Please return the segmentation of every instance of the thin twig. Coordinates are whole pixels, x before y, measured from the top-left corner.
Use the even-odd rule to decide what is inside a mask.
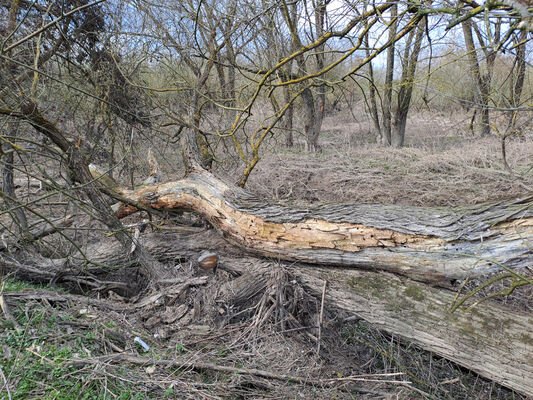
[[[7,303],[4,298],[3,294],[5,282],[2,282],[2,284],[0,288],[0,308],[2,311],[7,321],[9,321],[13,323],[14,327],[17,332],[22,332],[23,330],[22,328],[10,311],[9,307]]]
[[[514,177],[514,172],[507,162],[506,149],[506,140],[508,136],[507,134],[503,134],[501,138],[501,150],[502,162],[504,167],[510,174],[510,175]]]
[[[4,374],[2,369],[0,365],[0,375],[2,378],[4,382],[4,386],[6,387],[7,395],[8,395],[8,399],[10,400],[12,399],[8,383],[7,379]]]
[[[72,10],[60,16],[49,23],[43,26],[39,29],[24,37],[15,43],[3,49],[2,48],[2,53],[7,53],[12,49],[27,41],[43,32],[49,28],[55,25],[63,19],[69,17],[75,13],[103,2],[107,0],[98,0],[91,3],[83,5]]]
[[[85,359],[80,359],[69,362],[68,365],[80,368],[88,364],[101,363],[129,363],[137,365],[158,365],[188,369],[201,370],[210,370],[222,372],[259,376],[269,379],[273,379],[286,382],[294,382],[302,384],[325,385],[331,385],[350,382],[378,382],[403,385],[412,383],[404,380],[378,379],[400,376],[404,373],[370,374],[357,375],[339,378],[314,379],[291,375],[279,374],[268,371],[250,368],[241,368],[221,365],[217,365],[212,363],[200,362],[183,361],[168,359],[152,359],[138,356],[131,354],[122,353]]]
[[[317,351],[317,355],[321,354],[320,353],[321,343],[321,329],[323,321],[323,314],[324,310],[325,296],[327,284],[327,281],[324,281],[321,300],[321,305],[318,324],[318,330]]]
[[[434,398],[430,394],[419,389],[409,384],[404,384],[401,386],[404,386],[409,389],[418,393],[427,398]]]

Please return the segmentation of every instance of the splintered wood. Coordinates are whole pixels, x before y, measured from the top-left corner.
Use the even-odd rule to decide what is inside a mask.
[[[423,235],[406,234],[387,229],[379,229],[359,224],[343,223],[334,223],[317,219],[309,219],[301,223],[281,223],[267,222],[260,218],[237,212],[233,219],[243,228],[243,235],[249,241],[255,241],[262,242],[267,248],[310,249],[316,248],[333,249],[349,252],[357,252],[366,247],[394,247],[398,245],[409,245],[415,243],[437,243],[442,241]]]

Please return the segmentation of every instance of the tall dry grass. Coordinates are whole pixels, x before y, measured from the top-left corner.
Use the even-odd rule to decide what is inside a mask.
[[[304,138],[300,134],[296,148],[288,149],[279,145],[269,148],[249,181],[249,188],[262,195],[278,199],[310,201],[399,204],[410,205],[441,205],[445,206],[477,203],[490,200],[525,195],[528,191],[527,187],[533,187],[533,138],[530,131],[524,137],[507,139],[507,161],[516,174],[512,175],[504,168],[501,151],[501,138],[497,135],[483,138],[472,136],[468,128],[470,120],[467,114],[434,113],[419,111],[410,116],[407,128],[407,145],[400,149],[385,147],[373,143],[370,124],[362,112],[355,118],[345,111],[326,118],[320,139],[325,151],[320,154],[307,153],[303,149]]]

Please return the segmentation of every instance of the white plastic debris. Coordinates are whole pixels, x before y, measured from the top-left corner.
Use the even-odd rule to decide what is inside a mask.
[[[150,347],[139,337],[135,337],[134,339],[134,343],[135,342],[142,346],[145,351],[149,351],[150,349]]]

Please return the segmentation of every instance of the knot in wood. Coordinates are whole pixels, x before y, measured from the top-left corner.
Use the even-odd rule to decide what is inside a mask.
[[[20,104],[20,108],[23,114],[27,116],[31,116],[38,115],[40,116],[40,114],[36,104],[33,100],[26,98],[24,98]]]
[[[143,198],[143,203],[146,204],[157,204],[160,196],[155,193],[147,193]]]

